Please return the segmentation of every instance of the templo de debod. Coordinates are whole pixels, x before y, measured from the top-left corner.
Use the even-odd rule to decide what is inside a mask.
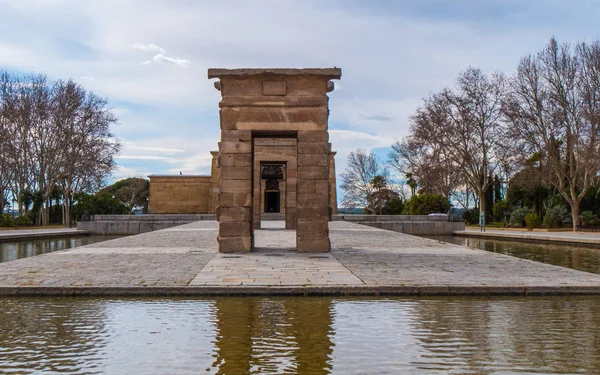
[[[221,140],[218,145],[218,151],[212,151],[212,167],[210,176],[150,175],[150,194],[149,211],[154,214],[215,213],[219,224],[219,252],[246,252],[254,246],[254,229],[260,228],[263,216],[278,214],[284,219],[286,229],[296,229],[296,247],[299,252],[330,252],[328,222],[337,210],[334,154],[329,143],[328,126],[329,107],[327,93],[334,90],[332,79],[341,79],[341,68],[320,69],[208,69],[208,79],[217,78],[213,85],[221,92],[220,111]]]

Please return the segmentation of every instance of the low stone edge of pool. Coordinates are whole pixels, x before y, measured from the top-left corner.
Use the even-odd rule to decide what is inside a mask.
[[[600,295],[600,286],[485,286],[405,286],[359,287],[334,286],[322,287],[248,287],[240,286],[216,287],[204,286],[200,287],[162,286],[140,287],[118,286],[104,287],[98,286],[48,287],[32,286],[0,287],[0,297],[57,296],[76,296],[113,297],[117,296],[130,297],[140,297],[219,296],[369,296],[377,297],[382,296],[553,296]]]
[[[547,243],[554,243],[568,245],[575,245],[595,247],[600,247],[600,239],[563,237],[559,237],[531,234],[494,233],[486,232],[460,231],[454,231],[453,235],[464,237],[478,238],[502,240],[510,240],[526,242]]]
[[[67,230],[63,231],[59,230],[46,231],[40,230],[40,232],[35,233],[14,233],[8,232],[4,233],[0,232],[0,242],[4,242],[16,240],[41,239],[59,237],[86,236],[91,234],[86,230]]]

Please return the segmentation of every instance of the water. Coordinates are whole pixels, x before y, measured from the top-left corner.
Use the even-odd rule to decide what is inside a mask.
[[[90,235],[88,236],[54,237],[53,238],[26,240],[16,240],[9,242],[4,242],[0,241],[0,262],[4,262],[33,256],[76,247],[117,238],[123,236],[111,235]]]
[[[574,269],[587,272],[600,274],[600,249],[576,245],[554,244],[534,243],[514,241],[506,241],[491,239],[487,239],[469,238],[457,236],[422,236],[425,237],[472,248],[484,250],[550,264]]]
[[[600,298],[485,298],[378,299],[280,298],[150,299],[87,299],[41,298],[0,299],[0,373],[123,374],[260,374],[264,373],[339,374],[586,374],[600,373]]]

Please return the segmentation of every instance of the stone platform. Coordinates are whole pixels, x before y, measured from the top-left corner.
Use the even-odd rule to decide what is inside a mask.
[[[265,222],[262,229],[256,231],[256,249],[246,254],[218,254],[216,237],[218,225],[215,221],[200,221],[194,223],[0,264],[0,295],[128,295],[133,296],[220,295],[481,295],[600,294],[600,275],[549,265],[356,224],[340,221],[330,222],[331,253],[297,253],[294,249],[295,231],[282,229],[284,222]]]

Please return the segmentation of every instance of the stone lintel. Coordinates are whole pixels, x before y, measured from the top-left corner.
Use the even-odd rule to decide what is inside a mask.
[[[242,68],[236,69],[214,68],[208,69],[208,79],[226,77],[244,77],[260,75],[265,76],[295,76],[304,75],[321,76],[330,79],[341,79],[341,68],[333,67],[335,68]]]
[[[267,137],[263,138],[258,137],[254,138],[254,146],[263,147],[297,147],[297,138],[281,138]]]
[[[329,104],[327,98],[323,97],[305,97],[293,96],[289,97],[271,96],[261,96],[258,100],[256,96],[243,96],[237,95],[235,96],[228,96],[219,102],[219,107],[223,108],[226,107],[303,107],[316,107],[323,106],[325,107]]]

